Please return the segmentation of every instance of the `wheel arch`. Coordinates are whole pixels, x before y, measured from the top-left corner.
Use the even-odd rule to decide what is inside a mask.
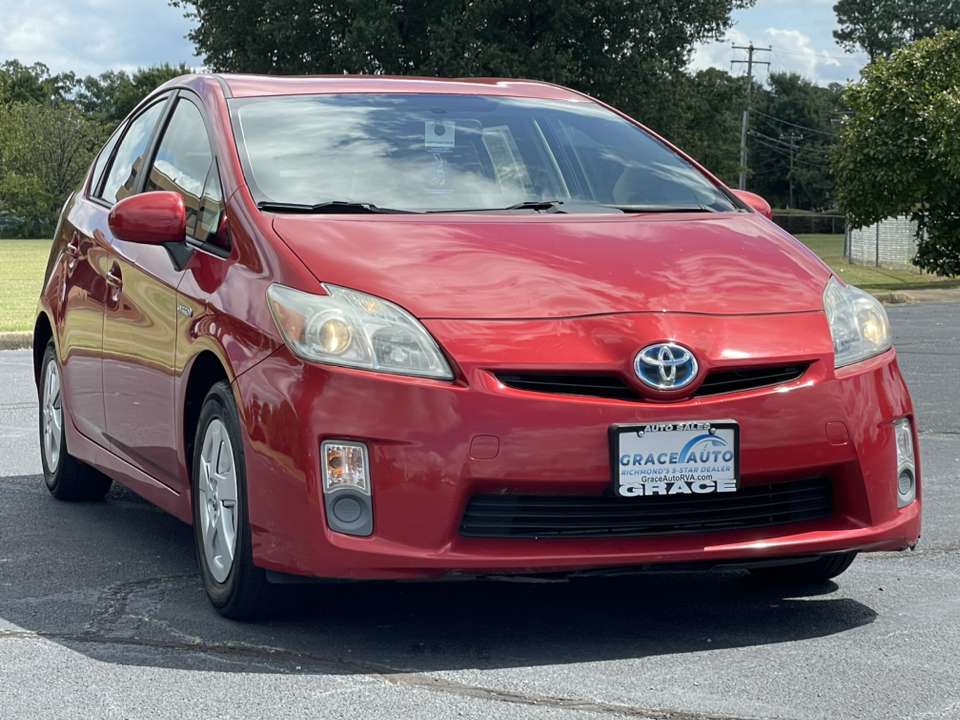
[[[32,350],[35,381],[36,386],[39,388],[42,362],[47,345],[54,336],[52,325],[46,314],[42,312],[38,315],[34,329]]]
[[[230,382],[230,376],[224,364],[216,354],[209,350],[203,350],[191,364],[184,399],[183,434],[186,466],[189,476],[193,462],[194,443],[202,406],[208,392],[217,382],[224,381]]]

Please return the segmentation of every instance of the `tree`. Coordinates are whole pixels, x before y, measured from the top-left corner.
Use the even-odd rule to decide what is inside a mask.
[[[15,103],[0,108],[0,210],[18,221],[17,233],[36,237],[50,236],[57,213],[71,191],[78,185],[104,138],[103,125],[84,116],[77,106],[64,102],[59,104]]]
[[[944,30],[952,30],[960,27],[960,0],[839,0],[834,8],[841,29],[832,32],[839,45],[851,53],[861,48],[868,56],[871,64],[881,58],[888,57],[897,49],[923,38],[931,37]]]
[[[87,115],[112,126],[120,122],[147,95],[168,80],[191,71],[186,65],[172,66],[164,64],[143,68],[139,68],[130,75],[123,71],[107,71],[97,77],[89,76],[78,82],[74,100]]]
[[[752,115],[753,126],[749,140],[751,176],[750,188],[763,196],[775,206],[812,209],[829,205],[833,199],[834,181],[829,160],[830,149],[836,139],[836,128],[832,123],[842,108],[842,86],[819,87],[795,73],[770,73],[769,88],[755,94],[755,111]]]
[[[666,83],[685,66],[695,43],[721,36],[729,26],[732,9],[751,6],[756,0],[558,0],[548,3],[537,0],[242,0],[170,0],[197,23],[190,37],[212,70],[275,73],[373,73],[454,77],[467,76],[523,77],[560,83],[581,90],[628,111],[651,117]]]
[[[908,215],[918,223],[918,254],[914,261],[921,268],[942,275],[960,275],[960,206],[957,202],[957,190],[960,186],[960,98],[956,80],[960,75],[960,32],[954,31],[921,41],[866,69],[862,80],[848,89],[844,99],[855,114],[844,123],[840,143],[833,156],[840,205],[854,227],[864,227],[889,217]]]
[[[51,75],[48,67],[40,62],[27,67],[15,59],[0,63],[0,104],[19,102],[32,103],[54,102],[63,100],[70,94],[77,82],[73,73]]]
[[[648,120],[649,126],[689,154],[725,182],[736,185],[740,168],[739,158],[740,150],[741,116],[745,95],[743,80],[717,68],[709,68],[692,74],[678,73],[669,84],[669,92],[665,93],[658,105],[656,115]],[[763,92],[762,86],[755,84],[754,93]]]

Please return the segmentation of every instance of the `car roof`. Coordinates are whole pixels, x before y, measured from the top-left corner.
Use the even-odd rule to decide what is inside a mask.
[[[587,96],[567,88],[538,81],[489,78],[471,78],[451,79],[399,76],[358,75],[310,76],[276,76],[233,74],[217,74],[217,78],[228,92],[228,97],[241,98],[285,95],[363,93],[392,94],[454,94],[507,96],[543,99],[588,101]]]

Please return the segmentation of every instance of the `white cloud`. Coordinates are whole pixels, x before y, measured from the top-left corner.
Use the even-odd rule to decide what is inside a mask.
[[[4,26],[0,38],[0,61],[17,59],[27,65],[42,61],[54,73],[72,71],[79,75],[98,74],[106,70],[154,65],[166,62],[175,65],[184,62],[191,66],[199,66],[192,44],[184,37],[190,29],[190,23],[184,18],[181,10],[169,6],[166,0],[0,0],[0,17]]]
[[[731,70],[731,61],[739,58],[740,53],[733,50],[733,45],[746,46],[751,42],[748,37],[737,29],[733,28],[727,34],[724,40],[701,44],[695,47],[689,68],[695,71],[713,67],[723,68],[737,75],[736,69]]]
[[[745,65],[731,66],[731,60],[745,59],[746,53],[742,51],[735,52],[731,46],[753,44],[758,48],[769,48],[771,52],[756,53],[755,60],[770,62],[769,71],[796,73],[820,85],[857,79],[867,59],[862,53],[850,54],[837,46],[832,34],[837,25],[833,9],[834,0],[759,0],[754,7],[734,12],[733,19],[736,25],[728,33],[724,41],[702,45],[696,48],[690,67],[695,70],[707,67],[718,67],[740,75],[745,72]],[[763,80],[768,72],[767,66],[755,67],[755,77]]]

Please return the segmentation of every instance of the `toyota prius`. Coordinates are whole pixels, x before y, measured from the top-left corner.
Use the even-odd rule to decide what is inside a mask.
[[[195,75],[172,80],[145,99],[112,135],[61,213],[33,335],[43,473],[50,492],[61,500],[99,500],[116,480],[193,527],[203,585],[214,608],[229,618],[250,618],[269,612],[286,585],[308,581],[601,575],[662,568],[732,566],[778,581],[821,582],[841,574],[860,552],[903,550],[917,544],[922,523],[915,415],[898,364],[885,311],[873,297],[846,284],[800,243],[772,223],[762,198],[729,189],[686,155],[624,115],[578,92],[532,81]]]

